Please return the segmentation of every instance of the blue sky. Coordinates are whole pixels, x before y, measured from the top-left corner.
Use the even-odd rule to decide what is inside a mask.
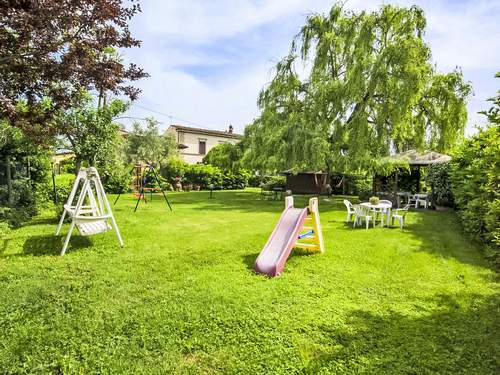
[[[139,100],[128,111],[127,116],[141,118],[153,116],[159,120],[163,129],[172,123],[224,130],[231,123],[239,133],[259,114],[256,102],[259,91],[272,77],[273,66],[288,52],[291,41],[298,32],[308,14],[328,11],[334,1],[316,0],[167,0],[142,0],[142,12],[132,20],[131,29],[134,36],[142,40],[142,47],[123,51],[125,61],[136,62],[152,76],[136,84],[143,90]],[[500,1],[415,1],[362,1],[350,0],[344,6],[356,10],[378,8],[383,2],[404,5],[417,4],[425,10],[428,24],[425,38],[431,47],[433,61],[439,71],[448,72],[457,66],[462,69],[465,79],[472,82],[474,94],[468,105],[469,113],[468,134],[474,133],[474,125],[484,123],[483,116],[476,114],[490,105],[484,100],[494,95],[500,85],[500,80],[492,78],[500,68]],[[124,125],[130,126],[131,120]]]

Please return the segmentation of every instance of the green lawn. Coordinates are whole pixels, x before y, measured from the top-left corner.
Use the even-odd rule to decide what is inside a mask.
[[[340,199],[320,200],[320,210],[327,251],[323,254],[293,253],[282,276],[272,279],[252,273],[252,265],[279,217],[284,202],[260,201],[255,189],[242,192],[216,192],[211,200],[207,192],[171,193],[170,198],[174,209],[171,213],[160,198],[133,213],[134,199],[129,195],[121,197],[114,211],[126,245],[120,249],[112,232],[88,238],[74,236],[65,257],[58,257],[63,238],[53,236],[57,219],[45,215],[0,240],[0,366],[1,373],[124,373],[327,373],[498,374],[500,320],[497,275],[482,258],[478,248],[463,236],[453,213],[410,212],[407,228],[354,229],[344,224],[345,212]],[[306,198],[298,197],[295,206],[305,206]]]

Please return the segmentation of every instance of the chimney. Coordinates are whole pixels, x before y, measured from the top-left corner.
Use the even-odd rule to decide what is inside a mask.
[[[233,126],[231,125],[229,125],[229,128],[228,133],[232,134],[233,132]]]

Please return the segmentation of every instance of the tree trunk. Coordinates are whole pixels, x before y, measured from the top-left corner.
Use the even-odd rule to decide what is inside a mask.
[[[80,159],[76,159],[75,164],[75,175],[78,175],[79,171],[81,167],[81,161]]]

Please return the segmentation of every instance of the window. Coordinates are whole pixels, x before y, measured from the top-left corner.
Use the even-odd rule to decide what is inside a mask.
[[[199,154],[204,155],[206,154],[206,140],[199,140]]]

